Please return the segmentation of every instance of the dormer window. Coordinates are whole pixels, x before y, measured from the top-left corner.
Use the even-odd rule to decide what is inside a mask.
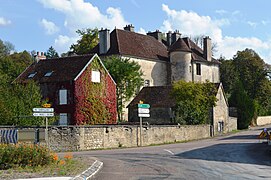
[[[36,72],[30,74],[29,73],[28,78],[32,78],[38,73]]]
[[[44,76],[46,77],[50,77],[52,75],[53,71],[49,71],[51,72],[47,72]]]

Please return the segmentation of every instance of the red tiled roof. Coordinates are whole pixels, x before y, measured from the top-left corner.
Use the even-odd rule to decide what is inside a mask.
[[[35,62],[28,67],[15,81],[24,82],[29,80],[33,80],[39,82],[39,83],[52,82],[61,82],[68,81],[76,79],[75,78],[91,59],[94,55],[83,55],[81,56],[75,56],[59,58],[51,59],[40,60],[39,63]],[[50,77],[45,77],[44,75],[49,72],[53,72]],[[28,78],[29,74],[31,74],[32,73],[37,73],[32,77],[34,78]]]

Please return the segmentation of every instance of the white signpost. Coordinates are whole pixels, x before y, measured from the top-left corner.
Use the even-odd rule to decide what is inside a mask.
[[[54,115],[54,108],[33,108],[33,116],[38,117],[45,117],[46,119],[46,123],[45,138],[47,144],[49,147],[48,136],[48,117],[53,117]]]
[[[142,117],[150,117],[150,108],[149,110],[150,106],[149,104],[143,104],[143,102],[139,104],[138,105],[138,117],[140,117],[140,146],[142,146]]]

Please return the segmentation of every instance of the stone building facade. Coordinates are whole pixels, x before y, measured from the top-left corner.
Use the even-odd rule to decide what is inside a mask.
[[[178,31],[165,33],[167,37],[163,38],[163,33],[158,31],[150,32],[145,35],[134,32],[134,27],[131,25],[127,25],[123,30],[119,29],[115,29],[111,32],[107,29],[101,29],[99,32],[99,43],[90,53],[98,53],[102,58],[108,56],[117,55],[123,58],[127,58],[138,63],[141,67],[143,74],[144,82],[144,86],[163,86],[170,85],[175,81],[181,80],[199,82],[204,82],[207,80],[213,83],[220,83],[219,74],[219,63],[216,59],[212,58],[211,45],[211,40],[208,36],[204,38],[204,48],[202,49],[198,46],[188,37],[181,37],[181,35]],[[125,112],[126,120],[128,117],[128,111]],[[127,105],[131,102],[127,102]]]

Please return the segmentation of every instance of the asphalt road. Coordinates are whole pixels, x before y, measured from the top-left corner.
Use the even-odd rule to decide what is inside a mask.
[[[262,128],[244,131],[231,135],[184,143],[165,145],[148,147],[93,151],[79,152],[75,153],[75,155],[84,156],[91,156],[97,158],[105,164],[102,170],[93,178],[99,180],[108,180],[147,179],[233,179],[271,179],[271,147],[257,139],[257,135],[261,132]]]

